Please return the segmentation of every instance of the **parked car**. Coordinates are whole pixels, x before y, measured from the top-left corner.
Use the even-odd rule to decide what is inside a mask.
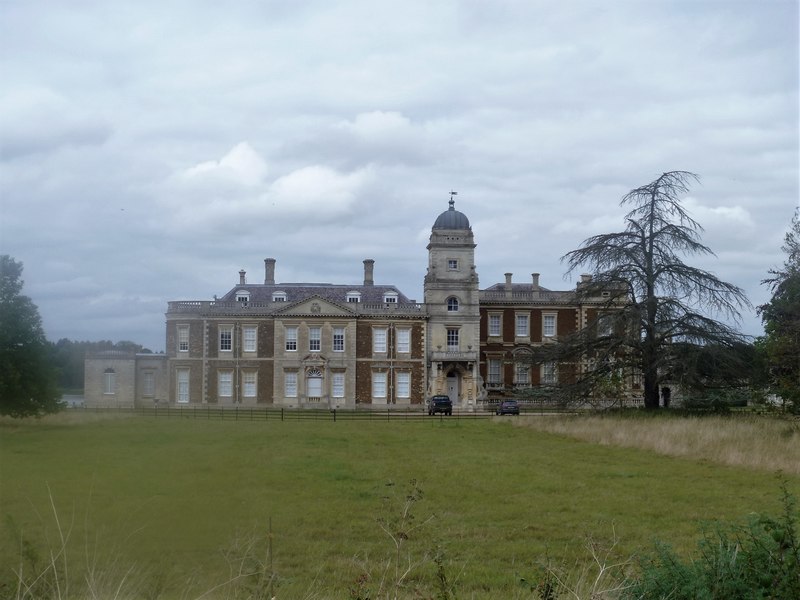
[[[427,409],[428,407],[428,414],[433,415],[436,413],[443,413],[446,415],[452,415],[452,402],[448,396],[444,395],[435,395],[429,399]]]
[[[520,413],[518,402],[515,400],[505,400],[498,405],[496,409],[496,415],[519,415]]]

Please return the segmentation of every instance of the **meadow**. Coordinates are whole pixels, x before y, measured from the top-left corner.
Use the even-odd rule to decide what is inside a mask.
[[[588,560],[586,540],[613,547],[614,560],[625,560],[663,540],[687,555],[694,550],[699,528],[710,519],[738,520],[750,513],[782,511],[773,464],[729,466],[712,457],[663,456],[655,450],[573,438],[563,427],[555,433],[520,426],[526,419],[335,422],[292,421],[246,422],[66,415],[35,421],[0,421],[0,509],[3,519],[0,584],[4,597],[18,597],[19,570],[27,578],[51,563],[58,566],[60,590],[54,597],[181,598],[255,597],[266,575],[275,598],[376,598],[380,597],[539,598],[531,587],[546,562],[571,565]],[[777,441],[794,436],[792,425],[778,420],[764,435]],[[796,471],[785,475],[790,491],[800,497],[800,478]],[[610,430],[632,428],[626,419],[608,420]],[[652,419],[649,438],[665,436]],[[558,424],[558,417],[536,417],[538,423]]]

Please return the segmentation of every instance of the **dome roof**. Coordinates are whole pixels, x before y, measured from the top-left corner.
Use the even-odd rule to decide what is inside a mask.
[[[438,216],[434,224],[432,229],[470,230],[470,226],[468,218],[462,213],[454,209],[454,200],[451,199],[449,209]]]

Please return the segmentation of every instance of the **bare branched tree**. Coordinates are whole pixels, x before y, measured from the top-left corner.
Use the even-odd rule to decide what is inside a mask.
[[[607,300],[599,307],[597,319],[571,337],[545,349],[539,360],[554,360],[573,365],[575,379],[567,393],[580,397],[588,397],[620,373],[640,373],[643,379],[644,401],[647,408],[659,407],[659,384],[670,376],[682,353],[673,351],[678,346],[684,349],[688,345],[731,347],[744,341],[744,336],[716,316],[738,323],[741,308],[751,306],[740,287],[721,280],[712,273],[686,264],[681,256],[714,255],[700,240],[702,228],[683,208],[680,200],[689,190],[689,184],[699,179],[695,174],[683,171],[663,173],[653,182],[633,190],[622,198],[621,205],[632,207],[625,217],[626,226],[623,231],[598,235],[585,240],[581,247],[562,256],[569,273],[589,268],[592,278],[578,286],[579,300],[606,296]]]

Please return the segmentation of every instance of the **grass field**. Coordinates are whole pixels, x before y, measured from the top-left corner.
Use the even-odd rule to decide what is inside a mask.
[[[264,560],[268,525],[272,521],[272,555],[276,598],[352,598],[358,579],[377,596],[381,578],[396,579],[397,548],[380,523],[397,532],[402,508],[411,503],[417,528],[402,542],[401,559],[410,556],[415,566],[404,581],[407,597],[431,597],[437,581],[434,554],[439,547],[441,569],[460,598],[531,598],[518,580],[534,575],[536,564],[548,558],[570,562],[584,557],[584,538],[620,539],[617,551],[622,558],[649,548],[656,537],[687,553],[693,549],[700,523],[713,518],[737,520],[754,511],[780,512],[777,478],[770,468],[740,468],[686,458],[665,457],[646,450],[601,445],[508,424],[508,420],[474,422],[433,419],[421,422],[235,422],[131,417],[73,421],[67,416],[37,422],[0,422],[0,509],[4,522],[0,559],[4,569],[0,581],[14,583],[13,569],[20,565],[19,535],[30,542],[26,560],[47,563],[49,551],[61,544],[50,500],[56,508],[62,534],[68,534],[65,575],[77,591],[87,573],[127,589],[127,597],[197,598],[230,578],[239,558]],[[417,502],[405,502],[410,480],[416,480],[423,496]],[[788,474],[790,490],[800,497],[800,477]],[[224,585],[203,598],[234,597]],[[255,554],[243,548],[250,539],[256,539]]]

